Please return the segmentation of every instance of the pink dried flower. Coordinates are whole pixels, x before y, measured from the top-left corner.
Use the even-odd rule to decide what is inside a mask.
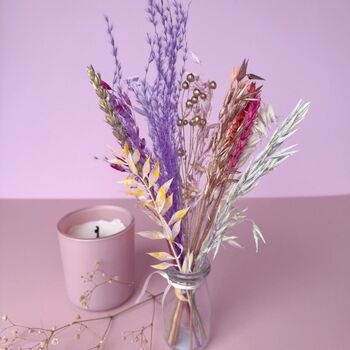
[[[103,89],[108,90],[112,90],[112,89],[109,84],[102,80],[101,79],[100,85]]]
[[[230,159],[229,162],[229,166],[231,169],[235,169],[244,150],[248,143],[249,136],[251,135],[253,125],[258,115],[258,110],[260,106],[261,100],[260,96],[258,93],[255,97],[255,100],[249,102],[243,112],[244,117],[240,125],[243,129],[239,136]],[[255,84],[253,87],[252,85],[249,87],[255,89]]]

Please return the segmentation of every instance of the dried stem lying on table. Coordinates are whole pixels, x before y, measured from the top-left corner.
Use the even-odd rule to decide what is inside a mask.
[[[129,339],[133,342],[140,344],[140,349],[145,350],[148,343],[149,343],[149,349],[152,349],[154,320],[155,320],[155,309],[156,299],[164,293],[159,293],[154,295],[152,294],[145,299],[122,310],[110,315],[84,319],[79,315],[76,316],[75,320],[58,327],[54,325],[52,328],[36,327],[18,324],[14,322],[6,315],[2,315],[2,320],[9,325],[0,330],[0,350],[44,350],[58,344],[63,333],[69,329],[76,329],[75,339],[80,340],[81,336],[85,331],[89,331],[95,335],[98,339],[97,343],[86,350],[101,350],[106,342],[112,323],[115,319],[152,301],[153,305],[151,319],[150,323],[146,326],[144,326],[137,330],[131,331],[123,332],[123,340]],[[97,335],[92,328],[87,325],[92,322],[103,321],[107,321],[106,327],[103,332],[102,336]],[[149,341],[145,333],[148,329],[150,333],[150,339]]]

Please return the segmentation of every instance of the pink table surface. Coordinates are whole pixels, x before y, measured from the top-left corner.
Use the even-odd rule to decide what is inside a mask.
[[[241,204],[249,206],[249,215],[259,224],[265,235],[267,243],[257,255],[247,226],[242,226],[237,234],[241,236],[242,249],[227,247],[222,250],[213,267],[209,279],[213,312],[212,323],[212,338],[207,350],[222,349],[253,350],[349,350],[350,344],[350,195],[340,197],[281,199],[247,199]],[[72,321],[78,312],[84,317],[95,317],[96,313],[83,312],[69,303],[66,296],[55,228],[59,218],[72,210],[98,204],[116,204],[132,209],[136,218],[136,229],[149,229],[151,225],[144,215],[136,210],[131,200],[53,200],[0,200],[0,313],[6,313],[18,323],[49,327]],[[105,349],[140,349],[136,344],[123,341],[121,335],[123,331],[136,329],[149,323],[151,308],[150,303],[115,320]],[[143,252],[153,250],[157,242],[136,238],[137,283],[141,286],[149,270],[148,266],[153,260]],[[67,334],[60,339],[60,343],[52,348],[61,349],[86,349],[92,346],[91,339],[72,340],[73,334]],[[162,323],[159,305],[156,313],[154,349],[167,349],[162,337]],[[158,276],[153,279],[151,288],[154,292],[162,290],[164,283]],[[93,327],[99,331],[100,324]]]

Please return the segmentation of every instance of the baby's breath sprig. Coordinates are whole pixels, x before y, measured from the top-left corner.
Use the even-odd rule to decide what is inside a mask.
[[[148,325],[141,327],[143,339],[143,349],[145,349],[145,344],[149,344],[149,349],[152,350],[152,344],[153,330],[155,315],[155,305],[157,298],[164,293],[154,294],[149,293],[148,297],[141,301],[113,314],[105,316],[84,319],[78,314],[74,320],[61,326],[53,326],[49,328],[23,325],[15,323],[6,313],[2,317],[2,321],[7,325],[0,330],[0,350],[16,350],[20,349],[41,350],[47,350],[64,341],[64,333],[69,330],[74,330],[75,333],[74,338],[78,342],[86,331],[97,336],[96,342],[93,346],[89,346],[89,350],[103,350],[113,321],[119,317],[151,302],[153,306],[150,323]],[[97,335],[90,324],[101,321],[108,321],[101,336]],[[148,329],[150,332],[150,340],[149,342],[146,333]]]
[[[88,289],[81,294],[80,299],[80,306],[85,309],[89,309],[89,304],[92,296],[96,289],[103,286],[103,285],[117,283],[126,285],[132,287],[135,283],[132,281],[123,281],[119,276],[115,275],[111,275],[107,273],[101,269],[101,263],[96,261],[95,268],[91,271],[87,272],[83,275],[81,277],[84,283],[88,283],[93,286],[89,289]]]

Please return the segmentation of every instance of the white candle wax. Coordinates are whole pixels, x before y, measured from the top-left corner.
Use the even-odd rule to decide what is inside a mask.
[[[74,237],[79,238],[87,238],[85,239],[97,238],[96,227],[100,228],[99,229],[99,238],[109,236],[117,233],[125,229],[125,226],[120,219],[114,219],[110,221],[102,220],[91,221],[83,223],[84,224],[75,225],[70,228],[68,233]]]

